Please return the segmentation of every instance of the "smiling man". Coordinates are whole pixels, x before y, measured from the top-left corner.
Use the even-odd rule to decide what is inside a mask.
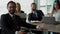
[[[16,10],[16,6],[15,2],[11,1],[9,1],[7,5],[8,13],[6,14],[1,15],[1,19],[2,27],[2,34],[15,34],[15,31],[19,31],[21,26],[29,28],[36,28],[36,25],[32,25],[27,23],[23,21],[22,21],[20,17],[14,14]]]

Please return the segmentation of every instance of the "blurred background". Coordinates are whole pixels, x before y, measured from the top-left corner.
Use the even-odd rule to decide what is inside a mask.
[[[42,10],[45,16],[47,13],[51,13],[52,12],[54,0],[11,0],[17,3],[18,1],[21,5],[21,10],[25,11],[26,14],[29,14],[31,11],[31,3],[35,2],[37,4],[37,8],[38,10]],[[9,1],[12,1],[10,0],[0,0],[0,15],[8,12],[7,10],[7,6],[6,6]]]

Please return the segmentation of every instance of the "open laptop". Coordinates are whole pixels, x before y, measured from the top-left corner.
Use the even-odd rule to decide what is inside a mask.
[[[56,23],[55,18],[56,17],[51,17],[43,16],[43,17],[42,21],[47,24],[55,24]]]

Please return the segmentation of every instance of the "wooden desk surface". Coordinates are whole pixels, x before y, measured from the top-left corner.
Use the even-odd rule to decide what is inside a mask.
[[[58,32],[60,32],[60,24],[56,25],[52,24],[47,24],[39,22],[40,23],[31,23],[29,24],[38,25],[42,27],[47,27],[49,29],[46,31]]]

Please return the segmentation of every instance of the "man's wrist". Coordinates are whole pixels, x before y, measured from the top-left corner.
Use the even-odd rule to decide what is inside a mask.
[[[37,25],[36,28],[37,29],[41,27]]]

